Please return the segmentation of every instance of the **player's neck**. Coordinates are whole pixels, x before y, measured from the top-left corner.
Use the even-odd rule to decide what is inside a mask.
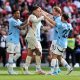
[[[67,23],[67,21],[63,21],[63,23]]]
[[[61,15],[59,14],[55,15],[58,17]]]
[[[38,17],[34,12],[33,15],[35,15],[38,19],[39,15]]]
[[[19,20],[14,16],[13,18],[16,20]]]

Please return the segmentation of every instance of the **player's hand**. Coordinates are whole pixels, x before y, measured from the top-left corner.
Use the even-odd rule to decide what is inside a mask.
[[[44,16],[39,17],[43,20],[44,20]]]
[[[38,8],[42,11],[41,7]]]

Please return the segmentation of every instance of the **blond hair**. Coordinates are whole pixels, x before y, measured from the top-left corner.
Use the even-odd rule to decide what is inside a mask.
[[[56,6],[52,8],[54,9],[54,10],[60,14],[62,13],[61,8],[57,6]]]

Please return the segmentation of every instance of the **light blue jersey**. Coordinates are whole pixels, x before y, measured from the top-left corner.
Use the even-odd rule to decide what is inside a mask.
[[[20,31],[17,27],[18,26],[19,26],[23,23],[18,19],[19,20],[15,20],[13,17],[9,19],[9,30],[7,40],[7,42],[9,42],[17,44],[19,43]]]
[[[42,25],[41,21],[37,23],[36,28],[36,39],[39,41],[41,41],[40,34],[41,33],[40,30]]]
[[[53,30],[53,40],[56,40],[57,39],[58,31],[56,27],[54,27]],[[55,16],[53,17],[55,22],[58,23],[62,22],[61,21],[61,16]]]
[[[58,31],[57,44],[63,48],[67,48],[67,43],[68,41],[67,40],[69,33],[72,29],[72,26],[68,23],[65,22],[65,23],[61,21],[61,22],[56,24],[56,27]]]

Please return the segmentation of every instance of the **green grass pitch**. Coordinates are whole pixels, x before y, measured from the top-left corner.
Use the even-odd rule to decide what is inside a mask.
[[[62,72],[61,70],[61,74],[60,72],[59,75],[54,75],[56,76],[50,75],[40,75],[36,74],[26,75],[22,74],[22,72],[21,68],[16,68],[15,70],[19,73],[21,74],[15,75],[9,75],[7,71],[7,68],[5,68],[1,67],[0,70],[0,80],[80,80],[80,68],[74,69],[74,70],[70,75],[66,75],[67,72],[65,68],[61,68]],[[44,71],[45,70],[47,72],[49,72],[50,68],[48,67],[42,67]],[[30,67],[30,71],[33,73],[35,73],[35,67]]]

